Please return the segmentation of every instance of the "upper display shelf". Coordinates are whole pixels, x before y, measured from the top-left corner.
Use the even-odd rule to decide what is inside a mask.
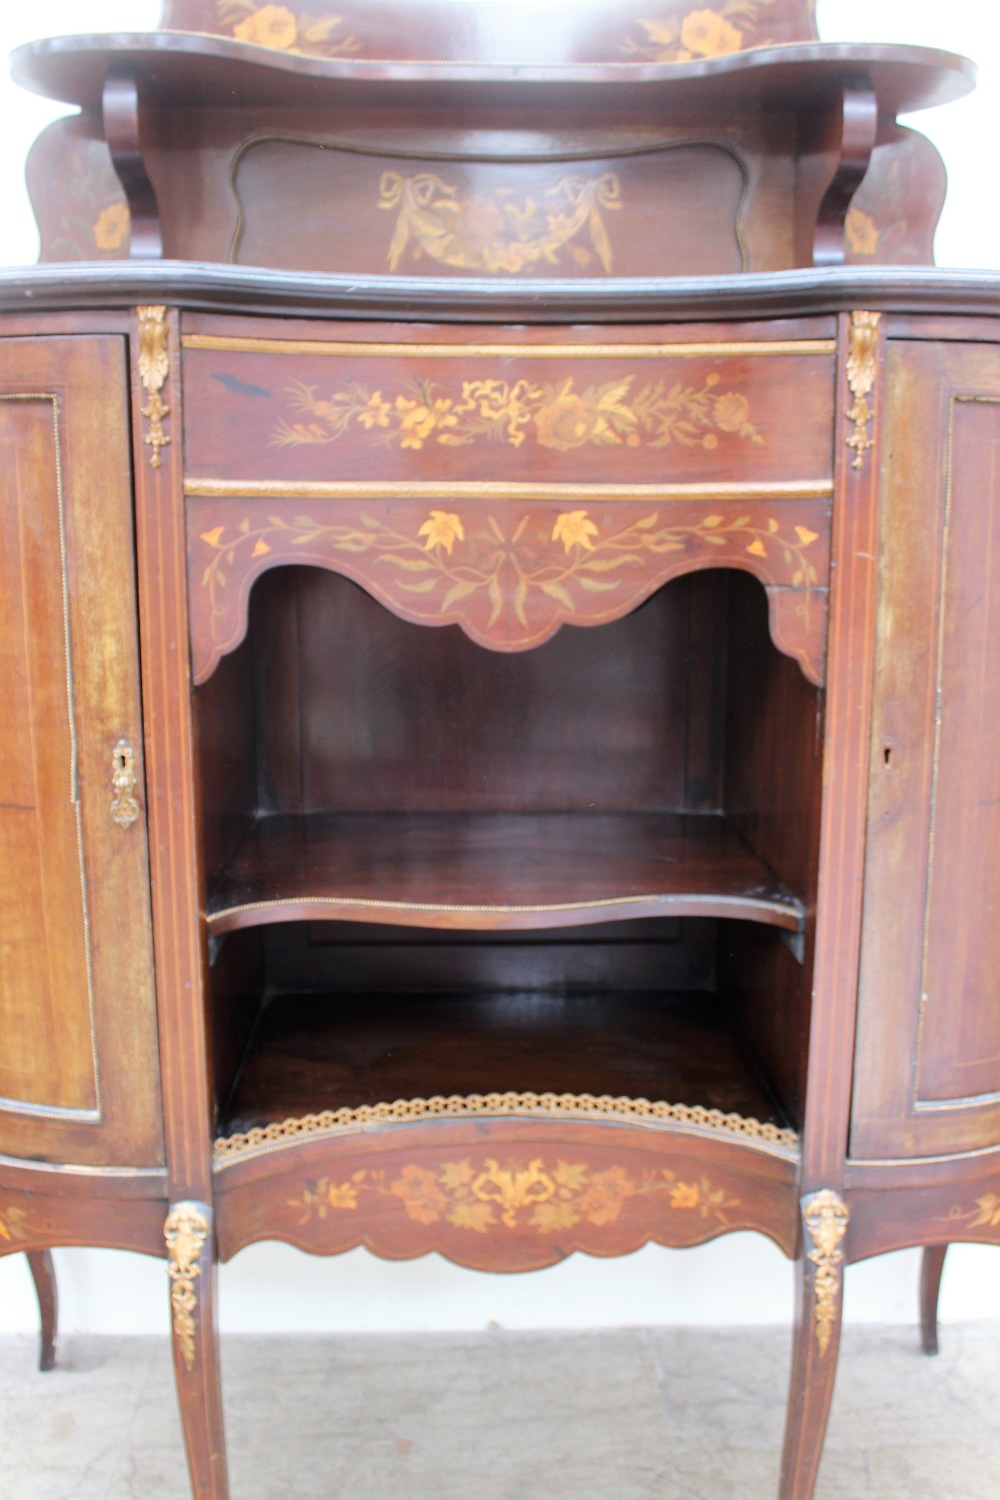
[[[477,100],[484,103],[500,89],[503,99],[560,85],[637,103],[669,115],[795,109],[814,103],[818,94],[863,80],[874,89],[881,115],[894,120],[898,114],[946,104],[966,95],[975,85],[976,67],[967,59],[945,51],[914,47],[809,43],[783,45],[668,62],[637,57],[593,62],[382,58],[315,55],[211,35],[162,31],[61,37],[30,43],[13,52],[13,79],[26,89],[89,111],[99,111],[108,74],[123,72],[139,76],[150,90],[177,107],[303,107],[380,94],[391,84],[396,99],[475,83]],[[467,105],[471,101],[466,87],[454,92]]]
[[[809,0],[580,0],[572,6],[447,0],[310,0],[309,8],[244,0],[165,0],[162,28],[156,32],[65,37],[28,44],[13,56],[13,76],[24,87],[82,109],[45,130],[28,159],[28,182],[46,261],[164,258],[346,275],[577,279],[725,275],[842,263],[929,265],[945,188],[944,165],[928,140],[897,123],[897,115],[959,99],[975,85],[974,64],[948,52],[909,47],[821,44]]]

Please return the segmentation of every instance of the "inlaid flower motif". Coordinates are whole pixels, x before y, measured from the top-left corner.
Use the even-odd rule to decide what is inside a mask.
[[[566,513],[561,513],[557,518],[553,527],[552,541],[562,540],[567,554],[576,546],[589,550],[595,550],[591,538],[599,535],[598,527],[589,519],[587,511],[577,510]]]
[[[394,404],[400,416],[401,446],[405,448],[421,449],[426,438],[437,428],[453,427],[457,425],[457,418],[450,410],[452,403],[449,399],[438,399],[431,405],[398,395]]]
[[[409,1217],[422,1224],[434,1223],[448,1207],[448,1201],[438,1185],[434,1173],[414,1165],[407,1165],[402,1170],[400,1177],[391,1184],[390,1192],[401,1200]]]
[[[447,553],[451,554],[456,540],[464,541],[466,535],[459,515],[438,510],[431,510],[429,518],[418,530],[418,536],[426,537],[423,550],[430,551],[439,546],[444,548]]]
[[[270,4],[261,8],[234,27],[234,36],[240,40],[276,49],[287,50],[294,47],[298,39],[298,25],[294,14],[284,6]]]
[[[742,394],[733,392],[720,395],[714,402],[714,419],[717,426],[722,432],[733,433],[741,432],[748,422],[750,410],[748,399]]]
[[[879,243],[879,232],[873,217],[853,206],[846,216],[845,231],[850,250],[855,254],[867,256],[877,254]]]
[[[462,237],[480,245],[490,245],[505,240],[507,227],[505,217],[499,205],[490,199],[480,196],[474,196],[456,205],[458,212],[458,232]]]
[[[369,399],[365,407],[357,413],[359,423],[368,431],[375,427],[387,427],[389,423],[389,416],[392,409],[390,403],[383,400],[381,391],[375,391]]]
[[[122,201],[106,207],[102,210],[93,226],[93,233],[96,246],[100,250],[112,250],[120,248],[128,235],[130,226],[130,216],[127,206]]]
[[[678,1182],[669,1187],[669,1193],[672,1207],[676,1209],[692,1209],[698,1207],[701,1201],[700,1187],[695,1183]]]
[[[564,388],[552,400],[537,411],[534,419],[538,443],[563,452],[585,445],[593,435],[599,418],[594,406],[579,395]]]
[[[588,1221],[599,1226],[614,1222],[618,1218],[625,1201],[635,1195],[636,1186],[622,1167],[614,1167],[591,1174],[587,1188],[576,1205]]]
[[[734,53],[742,47],[743,35],[733,24],[715,11],[705,9],[690,12],[684,19],[681,26],[680,38],[682,47],[694,57],[711,57]]]

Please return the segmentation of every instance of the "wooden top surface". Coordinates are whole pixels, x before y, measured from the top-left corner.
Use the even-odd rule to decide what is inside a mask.
[[[887,312],[992,317],[1000,315],[1000,272],[904,267],[849,267],[701,277],[507,281],[501,285],[482,277],[439,279],[393,275],[358,276],[278,270],[192,261],[138,261],[0,268],[0,315],[129,308],[138,304],[167,303],[195,311],[347,319],[435,320],[447,323],[662,323],[811,317],[869,307]]]
[[[977,69],[969,60],[944,51],[913,47],[807,43],[762,48],[685,62],[651,63],[644,61],[527,63],[510,60],[316,58],[225,38],[188,33],[160,32],[60,37],[29,43],[12,54],[12,75],[18,84],[37,93],[92,110],[98,107],[109,68],[135,69],[154,88],[169,96],[170,106],[218,106],[222,99],[236,99],[241,105],[286,106],[361,98],[391,85],[394,99],[449,93],[460,107],[475,108],[499,90],[506,102],[572,83],[574,103],[585,93],[679,113],[807,106],[819,93],[864,76],[872,80],[882,110],[891,115],[948,103],[972,91]]]

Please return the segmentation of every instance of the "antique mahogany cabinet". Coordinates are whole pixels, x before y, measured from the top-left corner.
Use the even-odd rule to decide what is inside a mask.
[[[903,1246],[924,1246],[924,1344],[934,1345],[938,1278],[949,1241],[1000,1241],[1000,602],[994,598],[1000,417],[1000,283],[930,268],[945,179],[936,151],[896,115],[964,95],[974,69],[944,51],[819,44],[810,0],[627,0],[579,6],[167,0],[159,32],[36,42],[14,55],[21,84],[80,108],[41,135],[28,164],[43,264],[0,276],[0,1252],[30,1255],[51,1359],[55,1314],[51,1246],[113,1246],[164,1256],[191,1485],[199,1500],[227,1497],[214,1300],[214,1265],[266,1237],[326,1255],[361,1245],[389,1259],[438,1253],[466,1266],[507,1272],[757,1229],[798,1261],[800,1288],[780,1497],[812,1496],[836,1369],[844,1264]]]

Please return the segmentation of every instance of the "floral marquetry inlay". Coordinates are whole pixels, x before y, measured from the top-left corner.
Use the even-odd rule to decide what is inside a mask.
[[[964,1231],[1000,1229],[1000,1195],[991,1192],[983,1195],[976,1199],[975,1205],[971,1210],[959,1205],[952,1209],[946,1217],[946,1222],[961,1226]]]
[[[633,57],[655,62],[686,62],[727,55],[777,40],[789,39],[773,24],[779,0],[714,0],[709,4],[699,4],[686,0],[678,0],[675,4],[659,9],[655,17],[639,18],[635,32],[630,35],[623,46],[623,51]]]
[[[614,256],[603,214],[621,207],[621,189],[617,174],[608,171],[596,177],[566,175],[535,197],[517,195],[512,189],[498,187],[491,193],[460,198],[458,189],[429,171],[408,178],[389,170],[382,175],[379,190],[379,208],[397,213],[388,253],[389,271],[397,271],[406,251],[414,262],[424,256],[456,269],[518,275],[535,266],[558,268],[564,248],[581,270],[601,268],[610,275]]]
[[[350,56],[361,49],[360,39],[350,32],[342,16],[317,14],[299,8],[276,4],[258,5],[252,0],[216,0],[219,23],[237,40],[282,51],[325,57]]]
[[[485,1158],[475,1161],[467,1157],[430,1168],[409,1163],[394,1173],[362,1168],[340,1183],[330,1176],[306,1182],[298,1197],[288,1200],[288,1207],[296,1212],[299,1228],[338,1212],[357,1210],[367,1193],[397,1200],[409,1219],[424,1226],[444,1221],[458,1229],[485,1235],[512,1229],[550,1235],[584,1222],[600,1227],[616,1222],[628,1200],[657,1196],[668,1212],[686,1214],[728,1225],[727,1212],[739,1207],[739,1201],[701,1175],[683,1181],[669,1168],[632,1172],[619,1165],[596,1170],[581,1162]]]
[[[744,393],[722,387],[722,377],[714,371],[697,384],[659,380],[636,386],[634,374],[577,391],[574,376],[538,385],[526,379],[510,382],[498,379],[462,380],[460,392],[425,378],[409,378],[376,388],[352,380],[327,393],[300,382],[288,392],[293,418],[280,418],[271,437],[274,445],[289,447],[324,446],[338,441],[351,431],[367,433],[371,445],[419,450],[426,446],[461,447],[483,441],[521,447],[526,441],[562,453],[590,445],[660,448],[677,445],[715,451],[725,439],[761,444],[765,441],[752,421],[750,401]]]
[[[736,566],[756,574],[766,584],[792,592],[802,613],[801,627],[809,637],[812,613],[822,609],[827,550],[825,506],[798,504],[791,516],[776,507],[709,506],[705,502],[646,507],[627,505],[573,507],[481,504],[424,507],[408,502],[302,514],[280,514],[265,501],[248,501],[241,519],[228,522],[231,504],[220,510],[224,519],[207,526],[198,522],[192,548],[192,588],[209,606],[194,611],[196,681],[206,680],[216,660],[243,637],[248,581],[277,562],[317,562],[347,573],[405,617],[441,625],[456,620],[473,639],[501,650],[522,650],[549,637],[563,620],[591,624],[619,617],[668,578],[701,566]],[[198,620],[210,622],[211,643],[198,644]],[[200,501],[191,518],[221,513]]]
[[[10,1244],[29,1239],[26,1225],[27,1215],[26,1210],[12,1206],[0,1209],[0,1241]]]

